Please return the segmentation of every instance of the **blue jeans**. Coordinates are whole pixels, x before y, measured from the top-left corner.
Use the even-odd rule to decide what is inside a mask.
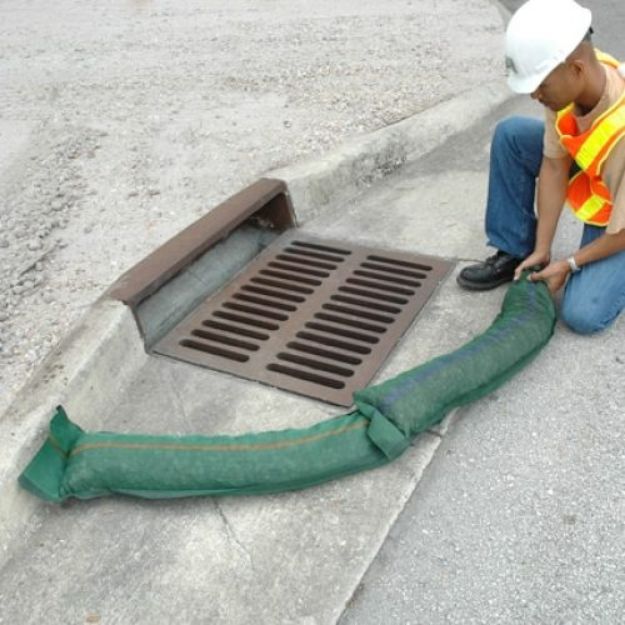
[[[486,217],[486,232],[489,245],[520,258],[528,256],[534,250],[536,225],[534,206],[536,181],[542,160],[544,124],[540,120],[518,117],[511,117],[499,123],[492,139],[490,171]],[[570,275],[563,295],[560,314],[563,321],[574,331],[583,334],[588,334],[602,330],[611,324],[625,306],[625,252],[620,252],[607,258],[585,265],[579,272]],[[580,246],[586,245],[604,233],[604,228],[589,225],[585,225]]]

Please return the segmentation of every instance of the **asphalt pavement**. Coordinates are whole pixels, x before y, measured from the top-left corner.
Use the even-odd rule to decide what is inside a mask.
[[[399,623],[407,625],[488,624],[612,625],[625,621],[625,437],[623,371],[625,360],[625,320],[621,319],[611,329],[595,337],[580,337],[559,324],[553,339],[536,362],[493,396],[466,409],[443,443],[340,620],[341,625]],[[597,47],[625,59],[625,6],[616,2],[586,2],[593,11]],[[486,172],[487,162],[483,151],[470,148],[477,137],[472,133],[463,143],[449,142],[430,161],[429,170],[455,171],[458,181],[469,171]],[[580,228],[565,214],[555,249],[562,256],[574,250]],[[521,97],[499,114],[541,114]],[[479,305],[480,294],[472,294],[465,305]],[[504,2],[510,10],[523,3]],[[496,122],[497,114],[485,126]]]
[[[341,625],[400,623],[407,625],[490,624],[610,625],[621,622],[625,600],[625,577],[622,566],[625,556],[625,437],[623,370],[625,359],[625,320],[620,318],[614,326],[596,337],[576,336],[559,322],[553,339],[531,365],[493,395],[464,409],[456,425],[452,427],[340,620]],[[539,110],[523,99],[516,99],[483,123],[481,134],[473,131],[448,143],[414,171],[413,188],[446,189],[441,218],[459,227],[476,227],[475,215],[463,223],[454,215],[463,211],[463,194],[486,182],[487,153],[481,148],[498,117],[515,114],[541,115]],[[553,251],[560,258],[575,250],[582,230],[571,215],[564,214]],[[461,299],[465,310],[482,307],[484,294],[466,292]],[[426,201],[435,202],[435,193],[429,190],[420,195]],[[407,203],[405,180],[398,184]],[[472,258],[477,250],[466,249]]]

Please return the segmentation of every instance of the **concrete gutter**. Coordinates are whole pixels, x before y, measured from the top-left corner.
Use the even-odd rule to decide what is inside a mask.
[[[4,452],[0,460],[0,536],[4,549],[0,557],[1,567],[27,536],[26,530],[31,517],[45,505],[17,487],[17,477],[44,437],[53,408],[62,402],[71,414],[87,415],[89,422],[81,416],[81,425],[93,430],[108,426],[97,416],[104,413],[112,398],[119,397],[148,360],[134,320],[128,308],[114,300],[103,298],[94,304],[82,321],[43,364],[39,371],[27,382],[12,405],[0,418],[0,441]],[[508,92],[501,86],[486,85],[422,112],[397,124],[357,138],[322,158],[272,172],[267,175],[286,181],[299,223],[305,223],[354,198],[374,183],[423,156],[457,133],[483,118],[507,98]],[[358,557],[350,571],[342,571],[347,578],[335,596],[329,595],[330,586],[319,584],[319,605],[331,600],[337,605],[323,609],[323,619],[309,622],[335,622],[418,482],[440,443],[440,433],[425,434],[409,454],[410,467],[398,466],[394,473],[404,476],[388,493],[390,509],[375,528],[375,540],[369,542],[365,554],[361,546],[353,546]],[[364,527],[366,515],[364,508],[356,520]],[[379,475],[374,483],[383,484]],[[336,575],[342,573],[337,562]]]

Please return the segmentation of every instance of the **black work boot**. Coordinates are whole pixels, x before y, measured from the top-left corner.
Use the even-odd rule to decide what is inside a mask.
[[[513,256],[499,250],[496,254],[486,259],[484,262],[469,266],[463,269],[457,277],[458,284],[464,288],[471,290],[489,290],[513,279],[516,267],[521,263],[522,259]]]

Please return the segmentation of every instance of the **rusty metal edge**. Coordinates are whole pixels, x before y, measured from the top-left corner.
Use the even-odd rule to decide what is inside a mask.
[[[255,214],[265,222],[280,231],[296,225],[295,214],[286,185],[283,181],[269,178],[262,178],[229,198],[166,242],[118,278],[105,293],[107,297],[121,301],[134,310],[139,304],[209,249],[225,238],[238,226]]]

